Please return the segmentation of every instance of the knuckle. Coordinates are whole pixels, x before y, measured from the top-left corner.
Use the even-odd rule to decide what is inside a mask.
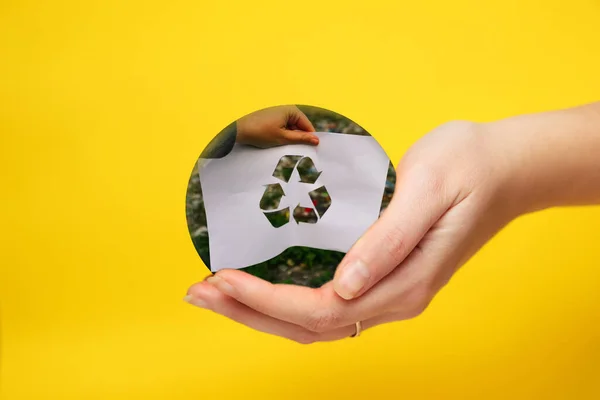
[[[411,319],[419,316],[425,311],[427,307],[427,303],[425,302],[416,302],[412,304],[411,304],[410,308],[407,311],[407,318]]]
[[[416,285],[408,294],[406,300],[407,311],[409,318],[413,318],[418,316],[422,314],[427,308],[431,300],[431,296],[428,289],[425,285]]]
[[[341,320],[341,315],[337,311],[329,309],[322,309],[314,312],[310,314],[305,323],[304,327],[309,330],[313,332],[321,333],[332,329],[338,327]]]
[[[406,254],[405,234],[401,228],[397,226],[395,226],[386,230],[383,235],[382,240],[384,247],[385,251],[392,261],[398,264],[405,258]]]
[[[436,199],[440,195],[444,193],[445,187],[445,177],[440,173],[436,171],[430,171],[428,178],[428,185],[427,189],[429,193],[428,193],[432,198]]]
[[[445,165],[429,164],[424,162],[420,159],[414,160],[412,157],[405,161],[408,165],[405,166],[406,174],[405,178],[408,182],[410,186],[427,197],[438,195],[445,189],[445,185],[447,173],[447,168]],[[415,155],[420,157],[420,154]]]
[[[445,171],[433,166],[420,165],[415,167],[414,171],[413,179],[420,183],[421,189],[427,200],[437,198],[442,193],[445,187]]]
[[[430,291],[427,285],[419,283],[404,293],[401,306],[405,318],[409,319],[414,318],[422,314],[430,304],[432,296]]]

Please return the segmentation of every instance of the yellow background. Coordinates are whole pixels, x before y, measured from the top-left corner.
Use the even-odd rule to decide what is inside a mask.
[[[0,6],[0,153],[2,226],[0,272],[2,348],[0,372],[2,399],[390,399],[600,399],[600,208],[552,210],[519,219],[484,248],[458,275],[420,319],[372,329],[358,340],[303,346],[255,332],[181,301],[189,285],[208,275],[189,238],[185,218],[185,190],[194,161],[211,137],[237,117],[266,106],[298,102],[328,108],[352,118],[376,136],[395,162],[418,137],[452,118],[485,121],[517,114],[572,106],[600,99],[600,3],[592,0],[408,2],[386,1],[136,1],[1,1]]]

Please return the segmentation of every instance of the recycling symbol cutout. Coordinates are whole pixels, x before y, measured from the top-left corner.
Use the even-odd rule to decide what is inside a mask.
[[[307,193],[312,203],[309,208],[298,203],[293,210],[289,206],[284,208],[279,209],[283,197],[286,196],[282,183],[287,187],[287,183],[294,184],[300,184],[308,186],[314,186],[322,172],[317,170],[311,158],[297,155],[288,155],[280,158],[276,166],[272,176],[283,182],[281,183],[267,184],[260,202],[260,208],[273,227],[278,228],[287,224],[292,217],[297,224],[304,223],[311,224],[315,224],[320,220],[331,205],[331,199],[325,186],[321,186]],[[296,171],[299,177],[299,182],[289,183],[294,171]]]

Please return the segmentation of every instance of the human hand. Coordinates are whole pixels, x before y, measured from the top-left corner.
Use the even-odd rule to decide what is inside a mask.
[[[515,215],[503,198],[502,191],[507,177],[505,163],[485,133],[485,127],[476,124],[459,122],[443,126],[421,139],[404,157],[397,171],[396,194],[384,214],[349,252],[339,268],[334,281],[316,289],[285,285],[274,285],[238,270],[223,270],[207,280],[190,288],[191,300],[226,316],[259,330],[280,335],[302,342],[336,339],[352,335],[355,321],[362,321],[365,328],[385,322],[414,317],[424,310],[435,294],[449,279],[460,264]],[[367,278],[361,285],[356,282],[361,277]],[[359,297],[351,301],[344,300],[352,297]]]
[[[333,281],[317,289],[286,285],[274,285],[238,270],[224,270],[189,288],[187,300],[196,305],[207,308],[260,331],[285,337],[303,343],[341,339],[353,335],[356,321],[362,321],[363,330],[384,323],[412,318],[423,312],[438,292],[461,266],[499,230],[519,215],[555,205],[592,204],[600,202],[600,186],[591,184],[600,181],[600,172],[597,155],[600,151],[600,106],[578,112],[555,113],[538,117],[522,117],[490,124],[456,122],[444,125],[424,137],[408,151],[398,167],[395,196],[383,215],[350,250],[338,268]]]
[[[319,141],[318,137],[312,133],[316,131],[304,113],[295,106],[277,106],[257,111],[240,118],[237,122],[237,142],[257,147],[264,148],[287,144],[302,144],[317,145]]]

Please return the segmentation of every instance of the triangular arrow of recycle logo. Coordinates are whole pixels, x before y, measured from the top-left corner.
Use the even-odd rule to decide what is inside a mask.
[[[300,176],[300,183],[311,184],[316,183],[322,172],[316,169],[312,158],[294,155],[282,156],[276,165],[273,175],[284,183],[288,183],[295,168]],[[280,183],[271,184],[265,185],[265,191],[260,202],[260,207],[263,212],[273,227],[278,228],[286,224],[290,221],[290,207],[279,209],[282,197],[285,196],[285,191]],[[322,186],[314,190],[308,192],[314,207],[303,207],[298,204],[293,211],[293,217],[297,224],[302,223],[316,224],[329,208],[331,204],[331,199],[325,187],[326,186]]]

